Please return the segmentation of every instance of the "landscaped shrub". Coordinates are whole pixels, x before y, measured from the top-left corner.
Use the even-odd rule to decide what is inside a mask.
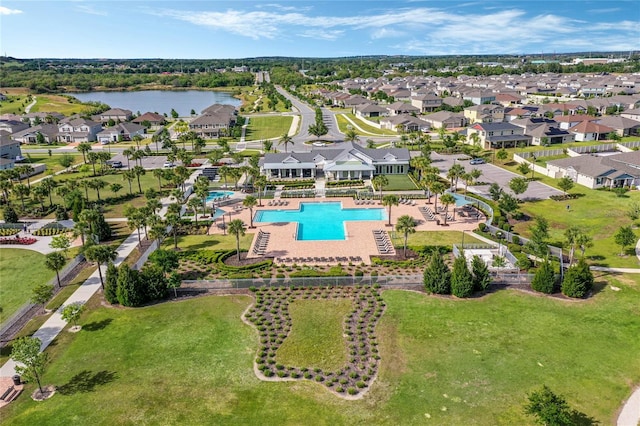
[[[531,287],[536,291],[548,294],[552,294],[554,292],[555,282],[555,275],[552,267],[549,261],[544,261],[537,269],[531,283]]]
[[[6,223],[18,223],[19,219],[17,214],[15,210],[11,205],[6,205],[3,211],[3,219],[4,219]]]
[[[11,236],[19,233],[21,229],[19,228],[0,228],[0,236]]]
[[[520,238],[516,235],[513,235],[512,237],[512,241],[513,245],[517,245],[519,246],[521,242]],[[512,251],[510,247],[510,251],[514,252]]]
[[[429,265],[424,272],[424,282],[426,290],[429,292],[437,294],[451,294],[451,274],[448,267],[444,262],[442,256],[438,253],[434,253],[431,258]]]
[[[37,240],[34,238],[25,237],[23,238],[0,238],[0,245],[14,244],[21,245],[29,245],[34,244]]]
[[[569,268],[564,275],[564,279],[561,288],[564,295],[574,298],[581,298],[586,296],[593,287],[594,280],[593,275],[590,270],[584,259],[580,259],[580,261],[575,265]]]
[[[453,270],[451,274],[451,293],[455,296],[461,298],[465,298],[472,295],[474,286],[473,277],[467,266],[466,260],[464,256],[460,256],[455,259],[453,266]]]
[[[481,223],[478,224],[478,227],[479,231],[484,232],[486,232],[487,228],[487,226],[486,224],[481,222]]]

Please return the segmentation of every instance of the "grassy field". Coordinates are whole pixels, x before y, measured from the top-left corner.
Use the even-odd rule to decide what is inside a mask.
[[[61,158],[62,154],[55,153],[55,152],[50,156],[46,154],[28,154],[27,157],[31,163],[37,163],[46,164],[47,168],[45,172],[41,174],[37,175],[31,177],[32,180],[40,178],[46,175],[55,173],[65,168],[59,162]],[[75,153],[67,153],[74,158],[73,165],[77,164],[82,162],[82,156]],[[57,148],[54,146],[49,149],[55,150]],[[26,179],[24,181],[26,184]]]
[[[408,242],[408,246],[451,246],[455,244],[461,245],[462,241],[462,232],[458,231],[418,231],[415,233],[409,235]],[[393,245],[397,247],[402,247],[404,243],[404,235],[393,230],[391,233]],[[475,239],[470,232],[466,232],[464,238],[464,244],[484,244],[481,240]]]
[[[360,132],[357,128],[352,129],[365,138],[368,136],[398,136],[395,132],[389,130],[383,129],[379,129],[368,124],[359,119],[352,114],[349,113],[345,114],[337,114],[336,117],[339,129],[343,134],[347,131],[349,126],[353,127],[353,125],[347,120],[346,115],[361,128],[367,133]]]
[[[7,319],[21,307],[31,296],[31,292],[34,287],[40,284],[47,282],[55,276],[55,272],[48,270],[44,264],[45,256],[35,251],[24,249],[17,249],[1,248],[0,254],[0,324]]]
[[[87,106],[80,103],[71,103],[67,97],[59,95],[36,95],[36,104],[32,107],[31,112],[58,112],[66,116],[69,116],[78,113],[83,113],[88,109]]]
[[[383,191],[395,191],[414,190],[418,189],[412,180],[406,175],[385,175],[388,180],[388,184],[383,187]]]
[[[278,138],[289,131],[293,118],[292,116],[261,116],[257,117],[250,117],[246,132],[246,140],[261,140],[274,138]]]
[[[289,305],[289,311],[293,324],[290,333],[277,351],[276,359],[278,363],[288,366],[321,368],[326,371],[335,371],[343,367],[347,360],[347,348],[343,333],[343,321],[352,308],[352,301],[347,299],[338,299],[336,300],[297,300]]]
[[[236,250],[236,241],[235,236],[229,235],[217,235],[192,235],[178,236],[178,247],[182,250]],[[240,238],[240,245],[241,249],[249,249],[253,238],[253,234],[247,232],[244,236]],[[166,249],[173,248],[174,246],[174,242],[172,237],[168,237],[163,242],[162,247]]]
[[[7,96],[7,100],[0,102],[0,114],[20,114],[24,113],[24,108],[29,105],[30,102],[27,101],[28,94],[12,94]]]
[[[505,289],[478,299],[460,301],[395,290],[382,293],[388,308],[377,328],[382,359],[380,373],[368,395],[358,402],[339,399],[318,384],[309,382],[261,382],[254,376],[252,364],[258,344],[257,333],[238,318],[252,301],[248,296],[211,296],[133,309],[111,309],[92,298],[92,309],[81,317],[82,332],[75,334],[63,332],[49,351],[52,358],[42,381],[58,386],[57,394],[44,404],[32,401],[28,396],[33,389],[32,383],[16,401],[1,410],[3,421],[11,425],[54,424],[285,424],[426,424],[458,424],[531,425],[535,422],[522,411],[527,392],[546,384],[567,398],[567,403],[604,424],[613,424],[616,411],[640,378],[640,340],[636,339],[640,324],[637,308],[640,300],[640,279],[620,276],[610,282],[621,289],[615,293],[598,278],[598,292],[592,300],[575,303]]]

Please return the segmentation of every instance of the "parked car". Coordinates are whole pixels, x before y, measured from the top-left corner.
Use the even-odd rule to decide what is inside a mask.
[[[167,161],[163,164],[164,169],[165,168],[171,168],[175,166],[175,164],[173,162]]]
[[[114,168],[122,168],[123,166],[122,162],[120,161],[112,161],[111,163],[111,167]]]
[[[469,164],[471,165],[484,164],[485,162],[486,161],[482,158],[474,158],[470,160]]]

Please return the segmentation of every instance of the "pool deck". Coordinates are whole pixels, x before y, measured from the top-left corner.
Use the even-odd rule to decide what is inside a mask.
[[[255,233],[247,258],[327,258],[332,257],[335,261],[306,261],[297,263],[316,264],[339,263],[335,258],[340,257],[353,258],[360,258],[355,263],[371,264],[370,257],[379,255],[373,231],[380,229],[390,231],[396,228],[385,226],[389,221],[346,221],[346,240],[334,241],[298,241],[295,237],[297,223],[254,223],[254,229],[249,229],[250,219],[250,211],[246,208],[234,208],[227,206],[222,208],[226,211],[225,218],[226,223],[230,219],[240,219],[247,224],[247,233]],[[448,226],[437,225],[434,221],[425,221],[418,208],[427,205],[425,199],[416,201],[416,205],[401,204],[391,208],[391,222],[394,226],[400,216],[409,215],[415,218],[418,223],[416,231],[455,231],[472,230],[477,228],[478,223],[485,220],[483,215],[479,219],[468,217],[460,217],[456,214],[455,220],[448,222]],[[283,210],[288,209],[299,210],[300,203],[323,202],[341,202],[344,208],[383,208],[377,201],[367,205],[356,205],[353,198],[300,199],[289,198],[280,200],[288,202],[286,206],[268,206],[269,200],[262,200],[263,207],[255,207],[253,211],[254,215],[257,210]],[[256,243],[259,229],[270,234],[265,255],[257,255],[253,253],[253,248]],[[217,226],[221,223],[219,219],[209,230],[209,234],[222,234],[223,230]]]

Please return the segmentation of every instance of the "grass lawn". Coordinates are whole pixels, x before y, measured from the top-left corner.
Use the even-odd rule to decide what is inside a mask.
[[[32,401],[28,396],[34,387],[31,383],[17,400],[1,410],[4,423],[15,425],[54,424],[262,424],[325,424],[426,424],[490,424],[495,425],[534,424],[533,419],[522,412],[527,393],[545,384],[566,398],[569,405],[605,424],[611,424],[621,403],[640,380],[640,342],[637,338],[640,322],[636,309],[640,300],[639,278],[620,276],[611,281],[621,289],[616,293],[598,279],[599,291],[591,301],[569,302],[504,289],[481,298],[461,301],[396,290],[385,291],[382,295],[388,307],[377,328],[382,358],[380,372],[369,394],[359,401],[344,401],[314,382],[261,382],[253,374],[252,362],[259,344],[256,332],[238,318],[252,301],[248,296],[210,296],[134,309],[115,309],[103,306],[96,298],[91,300],[92,309],[79,320],[84,330],[75,334],[63,332],[49,351],[52,358],[42,382],[58,386],[58,393],[44,404]]]
[[[32,107],[31,112],[58,112],[66,116],[69,116],[78,113],[83,113],[89,108],[81,103],[71,103],[67,97],[59,95],[36,95],[36,104]]]
[[[344,133],[348,130],[348,126],[354,127],[353,126],[350,121],[347,120],[346,115],[362,129],[367,133],[363,133],[356,128],[352,128],[359,134],[364,138],[371,136],[398,136],[394,132],[384,129],[379,129],[368,124],[357,118],[352,114],[348,113],[346,114],[336,114],[336,118],[340,131]]]
[[[326,371],[335,371],[345,366],[347,359],[347,346],[343,334],[343,321],[352,308],[352,301],[347,299],[337,299],[335,300],[297,300],[289,305],[289,311],[292,321],[291,331],[278,350],[276,357],[277,362],[286,366],[321,368]]]
[[[47,282],[55,276],[55,272],[48,270],[44,264],[45,256],[35,251],[24,249],[2,248],[0,252],[0,324],[7,319],[29,300],[33,288],[38,285]]]
[[[27,100],[28,95],[24,94],[20,94],[18,95],[11,95],[7,96],[7,100],[0,102],[0,114],[20,114],[24,113],[24,108],[30,104]]]
[[[418,189],[412,180],[406,175],[402,175],[399,174],[395,175],[385,175],[388,180],[388,184],[383,187],[383,191],[395,191],[414,190]],[[375,189],[378,190],[378,188]]]
[[[249,117],[249,123],[246,132],[246,140],[261,140],[274,138],[278,138],[289,131],[293,118],[292,116],[261,116],[259,117]]]
[[[234,235],[217,235],[192,235],[178,236],[178,247],[182,250],[236,250],[236,240]],[[253,238],[253,234],[247,232],[244,236],[240,238],[240,248],[248,250],[251,244]],[[162,248],[169,249],[174,247],[173,237],[168,237],[163,241]]]
[[[413,234],[410,234],[408,240],[408,246],[451,246],[455,244],[461,245],[462,241],[462,232],[458,231],[418,231]],[[402,247],[404,243],[404,234],[395,231],[391,231],[393,245],[397,247]],[[482,241],[477,239],[472,236],[471,232],[466,232],[464,238],[465,244],[484,244]]]
[[[37,163],[46,164],[47,168],[44,173],[32,176],[31,179],[38,179],[50,173],[54,173],[66,168],[59,164],[62,154],[55,153],[56,146],[49,147],[55,152],[50,156],[46,154],[28,154],[26,158],[29,158],[31,163]],[[74,158],[72,165],[74,165],[82,162],[82,156],[75,153],[66,153]],[[26,184],[26,179],[24,181]]]

